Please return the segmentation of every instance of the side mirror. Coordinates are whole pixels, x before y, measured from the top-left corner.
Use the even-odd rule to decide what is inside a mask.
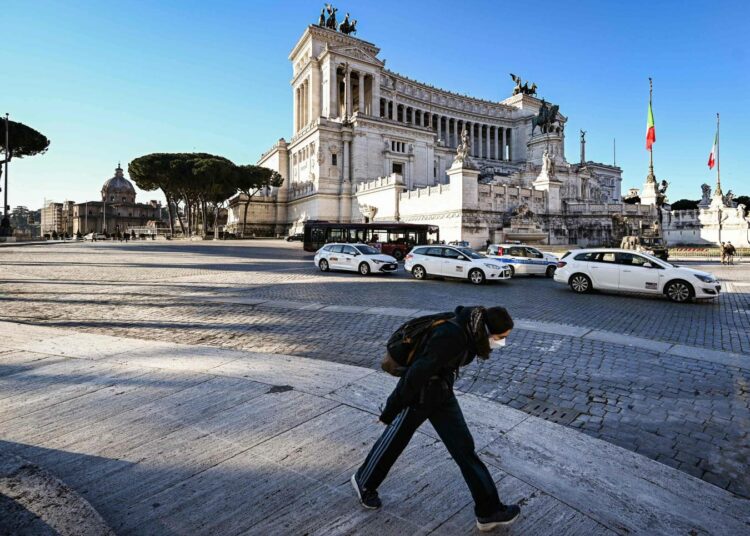
[[[643,265],[644,268],[650,268],[648,269],[654,268],[654,267],[651,262],[645,262]]]

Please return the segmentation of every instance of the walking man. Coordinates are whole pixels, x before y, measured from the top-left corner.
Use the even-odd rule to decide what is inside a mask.
[[[734,256],[736,252],[736,250],[732,243],[730,241],[726,243],[725,249],[727,264],[729,264],[733,265],[734,261]]]
[[[722,241],[720,244],[720,255],[721,263],[722,265],[726,264],[727,253],[726,250],[726,244]]]
[[[459,467],[473,497],[478,530],[487,531],[514,521],[520,513],[519,506],[502,504],[491,475],[476,453],[473,439],[453,391],[453,386],[459,367],[468,365],[477,356],[487,360],[492,349],[502,347],[513,326],[512,318],[504,307],[457,307],[455,316],[435,327],[423,338],[411,363],[388,399],[379,419],[387,427],[351,480],[360,502],[365,508],[376,509],[382,505],[377,490],[417,429],[425,420],[429,420],[452,457]]]

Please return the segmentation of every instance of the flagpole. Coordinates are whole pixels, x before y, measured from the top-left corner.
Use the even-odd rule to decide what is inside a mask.
[[[722,224],[722,209],[724,204],[723,199],[723,194],[720,181],[720,161],[719,157],[720,131],[720,117],[717,111],[717,122],[716,145],[717,182],[717,186],[715,195],[720,197],[722,202],[718,205],[718,243],[721,244]]]
[[[653,144],[649,150],[650,154],[650,176],[654,178],[653,167]],[[650,92],[649,103],[649,109],[652,110],[652,104],[653,86],[652,79],[653,78],[649,77]]]
[[[720,179],[720,151],[719,147],[720,143],[720,116],[717,112],[717,145],[716,151],[717,150],[716,160],[717,166],[717,193],[722,194]]]

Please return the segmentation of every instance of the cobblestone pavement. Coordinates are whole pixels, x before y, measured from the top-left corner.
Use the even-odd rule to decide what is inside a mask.
[[[750,355],[750,265],[705,267],[719,276],[728,291],[716,302],[676,305],[659,298],[602,294],[579,296],[544,278],[519,278],[478,288],[461,282],[438,281],[416,282],[405,274],[364,278],[351,274],[317,272],[297,242],[186,243],[77,244],[0,249],[0,318],[30,323],[64,326],[80,331],[304,356],[376,368],[384,340],[405,318],[386,314],[301,310],[300,302],[348,306],[355,305],[446,310],[460,304],[504,304],[519,318],[588,327],[657,340]],[[466,368],[458,384],[461,389],[549,418],[642,454],[745,497],[750,497],[750,367],[731,366],[572,336],[517,329],[506,348],[495,353],[490,361]],[[259,305],[213,302],[225,296],[272,301]]]

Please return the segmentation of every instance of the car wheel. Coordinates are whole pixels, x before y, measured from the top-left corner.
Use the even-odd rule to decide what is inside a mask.
[[[319,263],[319,267],[321,271],[325,272],[329,271],[329,264],[327,260],[326,259],[322,259]]]
[[[667,284],[665,288],[665,293],[672,302],[681,303],[689,301],[693,294],[693,289],[686,281],[676,280]]]
[[[370,275],[371,271],[369,264],[366,262],[362,262],[359,266],[358,270],[361,275],[365,276]]]
[[[412,268],[411,272],[414,278],[418,280],[422,280],[426,279],[427,275],[427,273],[425,269],[421,265],[417,265]]]
[[[545,274],[547,278],[553,278],[556,270],[556,266],[551,265],[547,267]]]
[[[590,278],[583,274],[574,274],[570,279],[569,283],[572,290],[577,293],[585,293],[589,292],[592,288],[592,284]]]
[[[482,270],[478,269],[474,269],[469,272],[468,276],[471,283],[476,285],[480,285],[484,283],[486,279],[484,274]]]
[[[393,252],[392,256],[398,261],[400,261],[402,260],[404,256],[403,251],[399,249],[395,249]]]
[[[511,278],[515,276],[515,270],[513,266],[511,265],[509,266]]]

